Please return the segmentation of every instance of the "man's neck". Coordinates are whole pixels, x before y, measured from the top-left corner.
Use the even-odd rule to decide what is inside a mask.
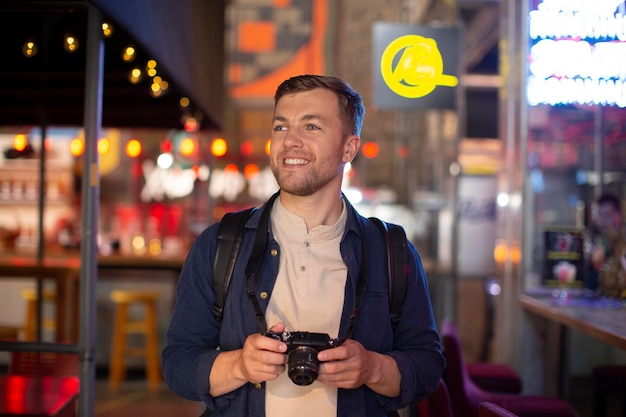
[[[343,210],[343,201],[340,193],[323,195],[317,194],[313,196],[298,196],[281,191],[279,198],[283,207],[291,213],[304,218],[308,231],[320,225],[331,225],[337,222]]]

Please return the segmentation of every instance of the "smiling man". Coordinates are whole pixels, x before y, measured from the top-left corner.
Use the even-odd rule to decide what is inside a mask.
[[[163,369],[167,386],[185,398],[204,401],[211,416],[387,416],[396,415],[396,410],[426,397],[438,387],[444,365],[424,271],[415,247],[407,241],[408,282],[399,325],[393,327],[389,309],[387,265],[385,256],[374,256],[385,252],[385,241],[374,223],[357,212],[341,192],[344,166],[358,155],[364,110],[361,98],[345,81],[335,77],[304,75],[285,80],[276,90],[269,163],[281,189],[247,220],[221,321],[210,313],[216,298],[212,284],[213,272],[210,266],[215,255],[218,225],[212,225],[201,234],[191,248],[180,277],[175,305],[163,355]],[[259,241],[264,243],[259,266],[252,272],[248,266]],[[300,343],[312,349],[292,364],[293,345]],[[314,375],[302,384],[302,368]]]

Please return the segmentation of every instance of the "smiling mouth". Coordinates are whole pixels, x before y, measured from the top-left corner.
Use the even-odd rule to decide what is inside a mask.
[[[284,160],[284,164],[287,165],[303,165],[308,163],[308,161],[304,159],[291,158],[287,158],[285,159]]]

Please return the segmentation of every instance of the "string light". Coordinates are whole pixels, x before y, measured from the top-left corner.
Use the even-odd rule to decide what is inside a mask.
[[[127,142],[126,147],[126,153],[129,157],[134,158],[138,157],[141,153],[142,149],[141,142],[136,139],[132,139]]]
[[[181,142],[179,146],[180,153],[184,156],[190,156],[194,153],[195,149],[195,143],[193,139],[189,138],[184,138]]]
[[[84,150],[84,144],[82,140],[78,138],[74,138],[70,143],[70,151],[73,156],[81,156]]]
[[[38,51],[38,48],[36,44],[33,40],[27,40],[24,44],[22,48],[22,51],[24,55],[28,58],[30,58],[36,55]]]
[[[135,46],[130,45],[123,49],[122,54],[122,60],[125,62],[131,62],[135,59],[136,55],[136,51],[134,47]]]
[[[73,35],[69,34],[68,33],[65,37],[64,42],[64,49],[68,52],[72,53],[77,51],[79,47],[79,43],[77,39]]]
[[[113,27],[110,23],[106,22],[103,22],[101,27],[102,27],[103,36],[106,38],[109,38],[113,33]]]
[[[23,151],[26,147],[28,144],[28,140],[26,135],[22,134],[17,134],[14,138],[13,143],[13,147],[18,151]]]
[[[148,75],[148,76],[152,77],[156,76],[157,72],[156,68],[157,64],[158,63],[154,60],[152,59],[150,60],[149,60],[146,66],[146,72]]]
[[[141,81],[143,77],[143,73],[140,68],[132,68],[129,73],[129,74],[128,78],[132,85],[133,84],[137,84]]]
[[[226,154],[228,149],[227,142],[222,138],[217,138],[212,141],[210,149],[212,154],[217,157],[221,157],[225,155]]]
[[[104,155],[108,153],[110,149],[110,141],[106,138],[100,138],[97,143],[97,148],[98,152],[100,155]]]

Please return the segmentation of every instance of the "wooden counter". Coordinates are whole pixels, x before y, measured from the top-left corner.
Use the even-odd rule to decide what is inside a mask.
[[[584,290],[573,290],[566,298],[552,297],[552,290],[543,288],[520,295],[519,302],[525,314],[522,343],[523,347],[520,352],[522,359],[522,371],[525,387],[529,393],[568,396],[570,369],[579,352],[577,346],[570,344],[570,330],[578,331],[604,343],[626,350],[626,303],[622,300],[598,297]]]
[[[16,255],[12,256],[0,255],[0,279],[7,278],[17,278],[53,281],[57,292],[55,302],[57,330],[57,341],[74,341],[77,335],[80,277],[80,259],[76,256],[59,254],[58,256],[48,257],[39,262],[34,256]],[[184,262],[184,257],[126,257],[116,256],[98,257],[98,279],[113,279],[122,277],[127,280],[133,274],[122,274],[123,271],[137,271],[136,276],[140,279],[143,271],[163,271],[168,273],[167,278],[176,283]]]
[[[519,299],[521,305],[525,310],[572,329],[579,331],[604,342],[620,348],[626,350],[626,303],[617,300],[604,298],[576,297],[564,300],[543,295],[534,295],[522,294]]]

